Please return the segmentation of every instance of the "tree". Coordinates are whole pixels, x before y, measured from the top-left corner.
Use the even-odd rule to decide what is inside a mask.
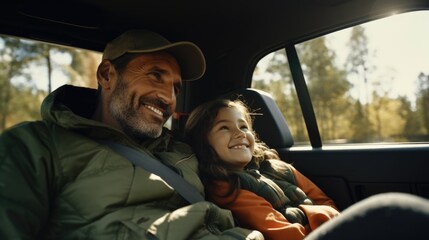
[[[384,141],[388,140],[391,141],[396,138],[398,139],[403,138],[402,135],[404,127],[406,123],[406,119],[403,115],[399,114],[403,107],[402,103],[401,98],[395,99],[388,97],[387,91],[384,95],[380,95],[375,91],[373,91],[373,100],[369,107],[370,120],[374,126],[375,132],[375,136],[370,140],[375,141]]]
[[[16,107],[11,105],[13,98],[16,97],[15,92],[15,88],[11,82],[18,77],[20,77],[26,81],[30,81],[30,78],[28,74],[25,70],[33,60],[37,58],[37,54],[35,54],[33,45],[28,41],[22,41],[18,39],[9,37],[2,37],[3,44],[3,48],[0,49],[0,61],[2,66],[2,70],[0,76],[0,130],[7,128],[8,119],[7,119],[12,109],[16,110]]]
[[[356,100],[354,107],[352,109],[354,110],[350,118],[354,120],[351,125],[351,141],[354,142],[360,143],[361,142],[367,142],[373,134],[373,131],[369,120],[366,116],[364,108],[361,103],[360,100]]]
[[[348,44],[350,51],[345,64],[349,78],[350,79],[354,80],[354,86],[358,89],[357,103],[355,106],[355,111],[356,113],[351,123],[354,130],[353,137],[356,141],[363,142],[369,141],[374,133],[371,129],[372,129],[369,113],[369,106],[370,102],[368,88],[368,74],[374,68],[369,66],[369,56],[368,41],[365,30],[362,26],[354,26],[352,29]],[[363,84],[363,94],[361,87]],[[357,132],[359,128],[362,132]],[[361,102],[365,102],[364,106]]]
[[[95,89],[97,86],[96,76],[96,72],[98,64],[101,60],[101,55],[102,54],[90,51],[74,50],[70,52],[72,60],[70,65],[67,69],[66,73],[70,79],[70,84],[90,87]]]
[[[361,103],[364,100],[367,105],[369,103],[368,80],[368,76],[369,72],[374,68],[369,66],[369,56],[368,41],[367,37],[365,33],[365,29],[361,26],[357,26],[352,28],[351,35],[348,44],[350,51],[346,63],[346,68],[349,75],[354,75],[359,92],[359,98],[362,94],[360,88],[362,81],[364,86],[364,93],[365,99],[361,99]]]
[[[420,136],[422,131],[420,120],[418,116],[417,111],[412,110],[411,102],[405,97],[400,97],[399,99],[401,103],[400,109],[399,109],[398,113],[405,121],[404,127],[401,135],[405,137],[407,141],[419,141]]]
[[[55,71],[62,71],[69,79],[69,83],[85,86],[96,87],[95,75],[96,65],[101,57],[98,53],[73,49],[39,42],[25,40],[3,36],[0,38],[0,132],[7,127],[24,120],[31,120],[40,119],[40,115],[39,111],[41,102],[48,92],[52,91],[52,73]],[[31,71],[32,67],[39,67],[46,69],[48,84],[45,89],[39,89],[33,76]],[[61,54],[71,57],[71,64],[65,65],[55,61],[55,57]]]
[[[423,128],[425,129],[426,135],[429,135],[429,74],[420,73],[418,77],[418,83],[417,98],[416,103],[418,115],[419,115],[422,122]]]
[[[338,125],[347,125],[339,122],[345,119],[342,115],[350,104],[349,100],[346,94],[349,90],[351,86],[347,80],[345,71],[337,67],[334,63],[335,55],[327,46],[325,41],[325,37],[320,37],[304,43],[298,46],[298,51],[303,68],[309,90],[321,132],[322,139],[327,140],[335,139],[339,138],[341,129],[337,128]]]

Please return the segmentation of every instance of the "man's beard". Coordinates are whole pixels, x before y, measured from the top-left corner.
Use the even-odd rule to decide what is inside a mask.
[[[156,138],[160,136],[162,132],[162,128],[165,121],[164,121],[158,125],[154,123],[151,123],[140,117],[137,111],[134,107],[135,100],[136,96],[135,94],[128,95],[128,87],[125,85],[121,76],[119,76],[117,85],[112,94],[111,101],[109,107],[109,109],[113,117],[120,125],[124,133],[135,140],[140,141],[149,138]],[[152,99],[145,98],[143,99],[139,99],[139,102],[151,103],[155,106],[162,109],[165,115],[169,116],[170,112],[167,105],[158,99]],[[140,107],[145,107],[141,105]]]

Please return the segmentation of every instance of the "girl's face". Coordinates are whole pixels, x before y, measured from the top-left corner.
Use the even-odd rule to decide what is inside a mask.
[[[216,152],[221,160],[235,170],[242,170],[251,161],[255,143],[255,139],[248,122],[246,122],[245,117],[237,108],[233,107],[229,108],[225,107],[219,110],[214,122],[214,124],[208,134],[208,141],[210,145]]]

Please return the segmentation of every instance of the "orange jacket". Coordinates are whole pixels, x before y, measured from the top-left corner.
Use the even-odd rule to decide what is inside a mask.
[[[276,211],[268,201],[252,192],[242,189],[237,190],[237,195],[233,194],[227,197],[218,197],[225,195],[229,187],[227,181],[218,181],[213,185],[206,188],[208,200],[212,201],[221,207],[229,209],[231,211],[241,227],[258,230],[262,232],[265,238],[274,240],[279,239],[297,240],[303,238],[323,223],[340,214],[333,201],[327,196],[310,180],[293,167],[290,166],[296,180],[297,186],[303,190],[306,194],[316,205],[300,205],[299,208],[306,214],[309,224],[305,226],[297,223],[290,223],[280,212]]]

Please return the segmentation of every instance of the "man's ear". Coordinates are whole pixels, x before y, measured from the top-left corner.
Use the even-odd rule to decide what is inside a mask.
[[[102,89],[110,89],[112,86],[113,82],[111,78],[112,76],[112,70],[114,74],[115,69],[113,65],[110,60],[106,60],[105,58],[99,65],[97,71],[97,79],[99,86],[101,86]]]

